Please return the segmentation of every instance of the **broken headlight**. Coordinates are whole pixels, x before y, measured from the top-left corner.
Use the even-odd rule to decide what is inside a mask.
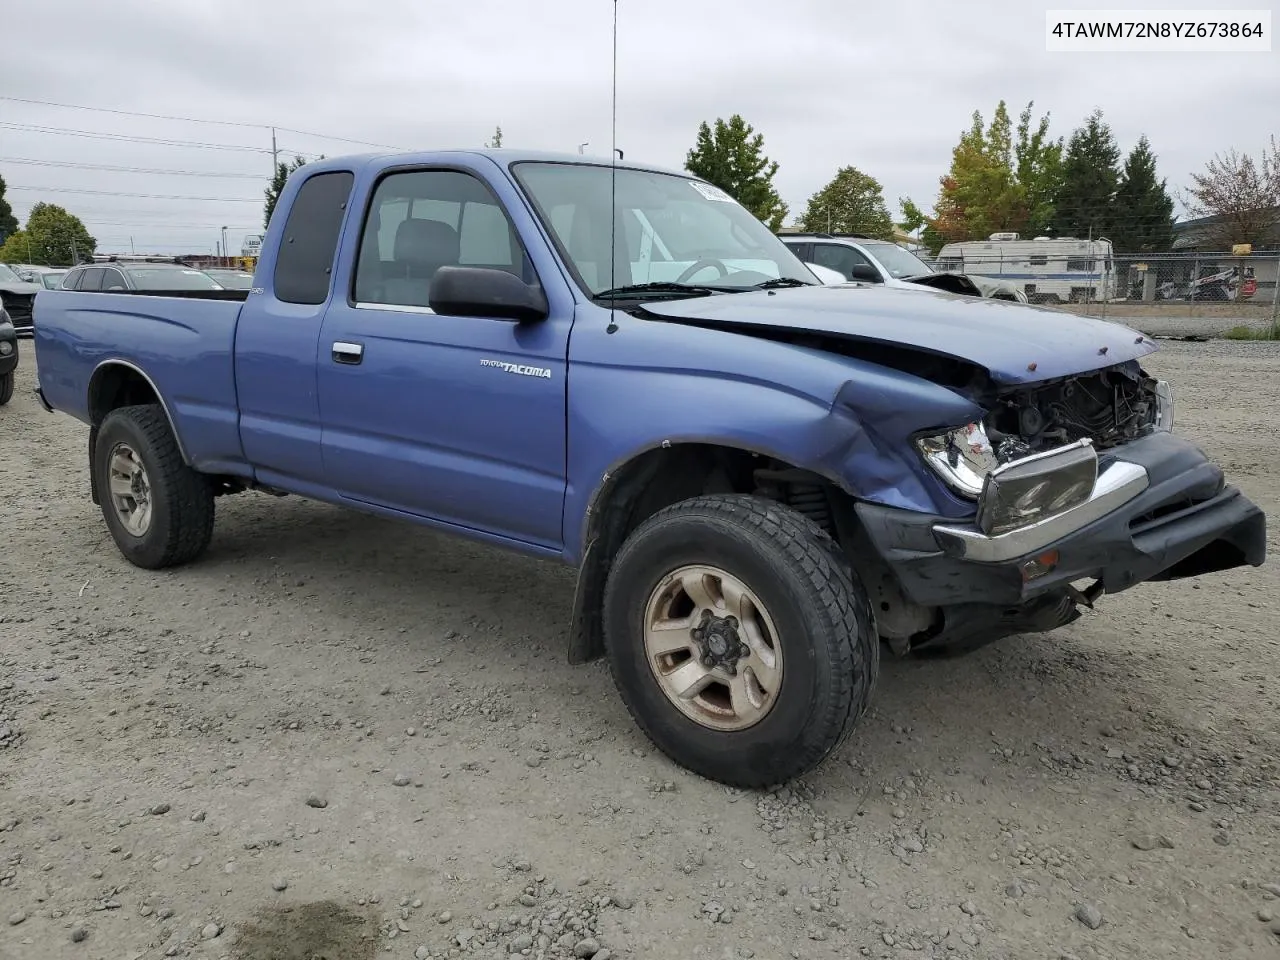
[[[915,440],[917,448],[927,464],[953,492],[974,500],[982,493],[987,476],[1000,465],[983,424],[976,422],[937,434],[920,437]]]
[[[1071,444],[1005,464],[989,474],[978,508],[976,522],[980,530],[989,536],[994,536],[1035,523],[1076,507],[1091,497],[1098,474],[1098,457],[1091,441],[1083,439]]]

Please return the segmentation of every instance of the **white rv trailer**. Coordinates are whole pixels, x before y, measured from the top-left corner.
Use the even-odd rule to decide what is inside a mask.
[[[934,265],[938,270],[953,270],[981,276],[997,277],[1018,284],[1032,303],[1052,303],[1106,301],[1116,296],[1116,276],[1111,242],[1105,238],[1089,239],[1039,237],[1025,241],[1016,233],[995,233],[987,240],[948,243],[940,249]]]

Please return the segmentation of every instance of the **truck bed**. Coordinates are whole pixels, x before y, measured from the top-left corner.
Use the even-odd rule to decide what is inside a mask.
[[[161,397],[193,464],[198,467],[242,459],[237,424],[233,350],[238,315],[249,291],[189,291],[145,294],[42,290],[34,308],[34,343],[39,356],[40,387],[49,405],[89,423],[95,394],[95,375],[111,365],[130,367],[150,382]]]

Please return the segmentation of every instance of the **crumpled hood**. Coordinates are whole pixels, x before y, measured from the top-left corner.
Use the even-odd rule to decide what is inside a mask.
[[[1029,383],[1083,373],[1142,357],[1158,349],[1147,336],[1122,325],[1014,302],[929,291],[927,295],[905,288],[850,284],[747,292],[644,304],[644,310],[659,317],[750,333],[752,329],[822,333],[870,342],[893,344],[964,360],[985,368],[997,383]]]

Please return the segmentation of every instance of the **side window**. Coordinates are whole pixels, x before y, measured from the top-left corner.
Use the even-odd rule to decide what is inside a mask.
[[[70,271],[62,279],[60,288],[66,290],[73,290],[77,289],[80,280],[82,279],[83,271]]]
[[[871,266],[870,261],[858,251],[851,247],[837,244],[816,243],[813,247],[812,262],[840,273],[847,279],[852,279],[854,265],[860,265]]]
[[[297,193],[288,214],[276,260],[273,279],[275,297],[284,302],[315,305],[323,303],[328,294],[339,235],[354,179],[353,173],[345,171],[316,174],[309,178]]]
[[[123,276],[118,270],[112,269],[103,270],[101,289],[111,291],[118,290],[123,291],[127,290],[127,285]]]
[[[103,268],[87,268],[83,273],[77,288],[80,291],[97,291],[101,289],[101,282],[105,271]]]
[[[1029,265],[1034,267],[1039,266],[1047,266],[1047,255],[1031,255],[1029,258]]]
[[[1066,265],[1067,271],[1092,272],[1096,270],[1096,263],[1093,259],[1069,258]]]
[[[459,265],[499,269],[528,279],[533,269],[500,202],[479,178],[454,170],[418,170],[388,174],[376,186],[361,237],[353,294],[357,303],[429,307],[431,282],[440,266]]]

